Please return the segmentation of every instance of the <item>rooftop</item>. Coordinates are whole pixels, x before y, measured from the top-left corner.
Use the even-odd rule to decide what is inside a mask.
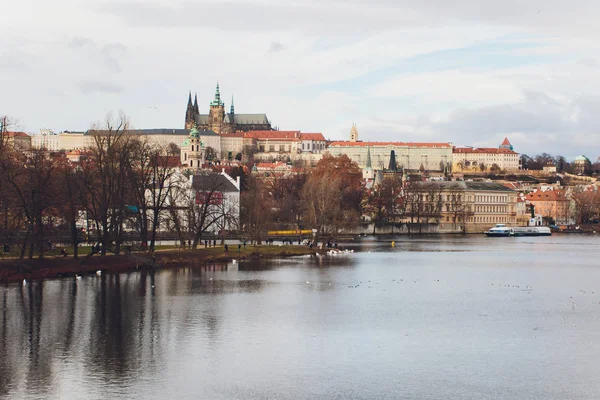
[[[358,141],[354,142],[346,141],[334,141],[329,144],[330,147],[397,147],[420,148],[420,147],[427,148],[450,148],[452,144],[446,143],[437,143],[415,142],[370,142]]]
[[[481,154],[512,154],[516,155],[519,154],[514,151],[507,148],[477,148],[469,147],[461,148],[453,147],[453,153],[468,154],[476,153]]]

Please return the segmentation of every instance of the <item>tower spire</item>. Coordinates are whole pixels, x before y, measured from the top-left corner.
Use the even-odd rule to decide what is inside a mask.
[[[186,129],[190,129],[191,126],[195,120],[195,111],[193,103],[192,105],[191,90],[189,93],[185,119],[185,125],[184,125]]]
[[[193,107],[196,114],[200,113],[199,112],[197,97],[197,93],[195,93],[194,100],[194,102]]]
[[[234,101],[233,94],[231,100],[230,113],[233,114],[234,114]]]
[[[368,147],[367,156],[366,164],[366,168],[372,168],[371,155],[370,151],[370,147]]]
[[[220,106],[224,105],[220,98],[220,94],[219,83],[217,82],[215,95],[214,99],[211,103],[211,106]]]

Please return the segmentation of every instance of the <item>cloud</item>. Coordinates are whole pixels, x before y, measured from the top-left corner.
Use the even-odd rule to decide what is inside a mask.
[[[92,40],[88,38],[78,37],[73,37],[70,42],[69,41],[68,47],[72,49],[91,48],[96,48],[96,43]]]
[[[347,34],[370,31],[379,31],[400,26],[414,26],[418,23],[412,10],[386,6],[370,6],[366,7],[362,4],[342,4],[335,2],[268,2],[246,1],[173,2],[168,4],[144,3],[129,1],[120,1],[93,5],[95,10],[124,19],[127,23],[144,26],[157,26],[173,28],[190,27],[260,32],[270,31],[303,30],[310,28],[307,32],[320,33],[326,32],[332,35]],[[201,22],[189,15],[212,15],[227,16],[227,25],[219,18],[203,18]]]
[[[73,52],[85,54],[87,61],[102,63],[110,72],[117,73],[122,72],[121,61],[122,59],[128,55],[128,49],[124,44],[116,42],[99,45],[92,39],[81,37],[73,37],[68,44],[68,46]]]
[[[274,41],[270,43],[269,50],[268,49],[267,53],[276,53],[280,52],[285,49],[285,46],[281,43]]]
[[[77,86],[81,92],[85,94],[102,93],[115,94],[122,93],[125,89],[120,85],[108,82],[92,80],[78,82]]]

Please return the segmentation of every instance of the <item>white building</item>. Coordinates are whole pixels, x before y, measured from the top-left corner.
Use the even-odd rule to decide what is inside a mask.
[[[31,136],[31,144],[34,149],[41,149],[43,148],[51,151],[55,151],[60,150],[60,146],[59,135],[55,133],[49,129],[41,129],[39,134]]]
[[[392,151],[394,151],[396,164],[395,168],[402,168],[412,170],[441,171],[450,166],[452,159],[452,146],[448,143],[424,143],[402,142],[375,142],[377,141],[366,142],[358,140],[358,130],[354,124],[350,133],[350,141],[338,141],[329,143],[327,150],[332,156],[346,155],[362,169],[366,167],[368,158],[370,158],[373,170],[381,170],[389,168]]]
[[[182,170],[178,170],[172,177],[168,184],[171,190],[166,200],[159,230],[165,232],[173,232],[179,230],[188,233],[193,233],[194,227],[199,225],[199,221],[203,218],[206,234],[218,234],[223,231],[239,230],[240,210],[240,178],[234,179],[223,171],[219,173],[210,173],[186,176]]]
[[[491,167],[495,164],[502,170],[509,171],[518,171],[520,168],[520,158],[519,153],[515,152],[511,143],[505,138],[501,145],[497,148],[482,148],[466,147],[460,148],[456,147],[453,149],[452,166],[453,171],[489,171]]]

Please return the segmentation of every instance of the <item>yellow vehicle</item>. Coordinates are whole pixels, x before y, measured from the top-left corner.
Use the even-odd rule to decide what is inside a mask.
[[[272,231],[268,231],[268,235],[273,236],[284,236],[303,235],[307,235],[312,234],[312,230],[308,229],[299,229],[295,230],[286,230]]]

